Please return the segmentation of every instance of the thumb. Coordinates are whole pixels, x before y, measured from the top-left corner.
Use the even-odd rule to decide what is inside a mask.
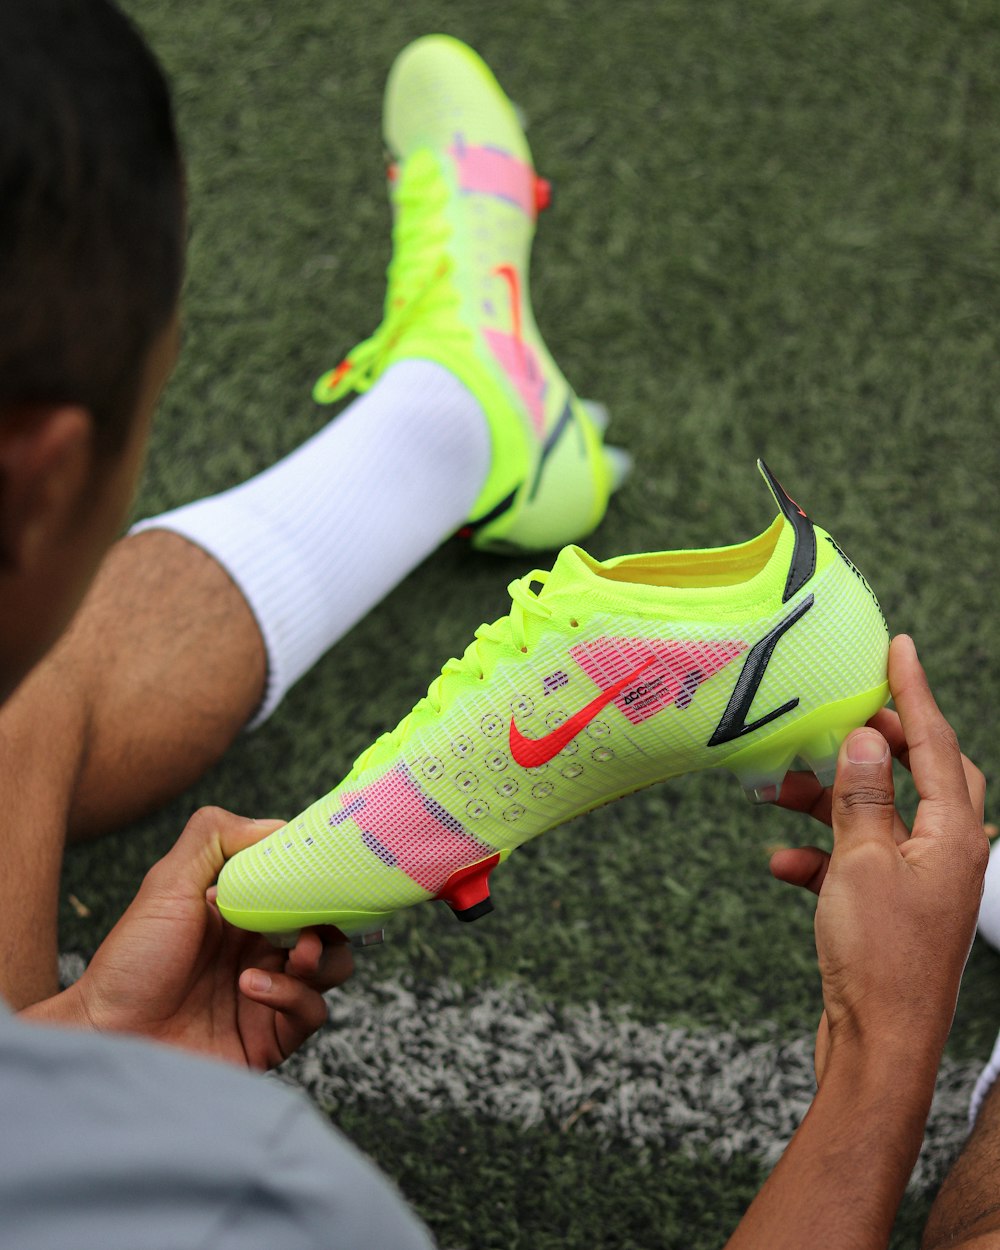
[[[147,874],[144,889],[175,894],[179,892],[203,900],[207,890],[216,880],[226,859],[272,833],[285,822],[275,820],[251,820],[216,807],[207,807],[198,810],[190,819],[174,846]]]
[[[894,831],[896,818],[891,753],[886,739],[874,729],[862,728],[852,732],[841,746],[832,796],[832,819],[835,846],[858,844],[864,842],[883,842],[895,846]]]

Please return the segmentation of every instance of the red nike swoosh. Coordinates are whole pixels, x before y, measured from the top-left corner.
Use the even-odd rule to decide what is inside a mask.
[[[621,694],[648,668],[655,663],[657,657],[651,656],[624,678],[598,696],[551,732],[538,739],[526,738],[517,728],[513,718],[510,725],[509,742],[512,757],[523,768],[537,768],[551,760],[597,716],[604,708]]]
[[[520,276],[516,267],[510,264],[501,264],[496,266],[493,272],[505,279],[509,289],[512,317],[512,329],[513,335],[518,344],[523,344],[521,316],[521,289]]]

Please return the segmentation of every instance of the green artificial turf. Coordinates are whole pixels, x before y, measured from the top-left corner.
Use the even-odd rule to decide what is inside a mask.
[[[415,35],[445,29],[476,46],[527,114],[536,162],[557,190],[537,238],[531,285],[540,328],[575,388],[610,405],[613,437],[634,453],[636,470],[588,546],[596,554],[738,542],[767,526],[773,506],[753,466],[758,453],[869,576],[894,631],[913,631],[940,701],[990,780],[997,778],[1000,651],[996,618],[1000,237],[1000,12],[992,1],[705,0],[386,3],[127,0],[172,77],[190,167],[191,239],[184,354],[159,416],[137,516],[227,487],[288,451],[330,417],[309,402],[311,382],[378,323],[390,245],[379,125],[382,84],[394,56]],[[819,1015],[810,900],[768,878],[766,847],[825,837],[790,814],[748,807],[728,773],[679,780],[582,819],[521,850],[494,879],[495,914],[468,928],[430,907],[398,919],[384,948],[366,955],[366,976],[484,983],[522,978],[551,1000],[628,1007],[638,1020],[804,1032]],[[245,738],[195,790],[135,829],[69,853],[64,886],[92,910],[86,919],[64,904],[62,948],[91,951],[195,804],[212,801],[249,814],[288,816],[334,785],[373,736],[394,724],[479,623],[505,612],[505,584],[530,564],[478,555],[454,540],[417,571],[323,661],[262,730]],[[719,1245],[760,1180],[759,1164],[592,1157],[588,1147],[483,1124],[411,1123],[352,1111],[344,1126],[404,1183],[447,1247]],[[957,1057],[986,1056],[999,1023],[1000,958],[975,948],[951,1047]],[[895,1245],[916,1246],[923,1199],[905,1207]]]
[[[437,1230],[442,1248],[473,1246],[483,1250],[563,1250],[568,1245],[599,1246],[604,1250],[642,1250],[667,1245],[693,1250],[714,1250],[724,1241],[767,1174],[757,1165],[741,1159],[726,1164],[710,1158],[655,1150],[640,1158],[598,1149],[569,1131],[529,1132],[453,1118],[422,1118],[419,1122],[383,1115],[374,1107],[369,1115],[351,1112],[338,1117],[342,1128],[366,1151],[385,1160],[425,1219]]]
[[[662,1246],[690,1250],[715,1250],[722,1245],[766,1177],[766,1171],[749,1159],[718,1160],[706,1155],[689,1156],[664,1150],[647,1152],[640,1159],[599,1149],[567,1132],[520,1131],[507,1127],[450,1119],[403,1120],[374,1108],[367,1114],[353,1110],[336,1117],[343,1131],[394,1174],[422,1216],[437,1231],[443,1250],[466,1246],[484,1250],[563,1250],[566,1246],[599,1247],[603,1250],[653,1250]],[[901,1206],[889,1250],[916,1250],[932,1200],[926,1195],[907,1195]]]

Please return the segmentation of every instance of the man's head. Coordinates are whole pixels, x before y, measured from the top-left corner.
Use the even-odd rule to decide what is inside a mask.
[[[133,27],[108,0],[1,0],[0,5],[0,687],[21,675],[10,670],[34,662],[25,626],[47,646],[71,614],[105,548],[123,523],[142,458],[148,416],[170,367],[183,265],[184,207],[182,169],[167,86],[157,63]]]

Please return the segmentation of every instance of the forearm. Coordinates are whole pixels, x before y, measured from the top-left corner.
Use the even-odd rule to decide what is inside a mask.
[[[831,1054],[821,1086],[809,1111],[778,1164],[729,1241],[727,1250],[802,1250],[821,1245],[826,1250],[882,1250],[888,1243],[894,1218],[919,1151],[934,1086],[938,1056],[932,1052],[918,1061],[909,1050],[903,1059],[886,1049],[866,1055]]]
[[[85,747],[86,710],[82,693],[71,675],[51,669],[31,674],[0,711],[0,784],[4,797],[2,840],[5,870],[0,875],[0,992],[11,1007],[18,1008],[58,991],[57,934],[59,883],[68,814]]]
[[[56,927],[59,877],[66,836],[96,834],[131,820],[182,791],[219,758],[259,702],[265,682],[265,654],[258,628],[238,589],[213,559],[173,533],[153,532],[126,539],[113,548],[67,633],[0,710],[0,777],[5,803],[3,841],[6,870],[0,878],[0,993],[17,1008],[56,992]]]

